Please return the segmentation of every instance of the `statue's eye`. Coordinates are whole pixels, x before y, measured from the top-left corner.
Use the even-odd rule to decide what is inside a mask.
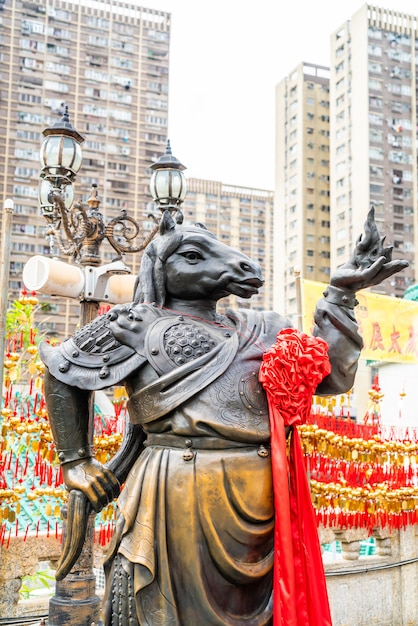
[[[188,261],[195,262],[200,260],[204,258],[203,257],[199,251],[195,250],[189,250],[182,253],[181,253],[183,257],[185,257]]]

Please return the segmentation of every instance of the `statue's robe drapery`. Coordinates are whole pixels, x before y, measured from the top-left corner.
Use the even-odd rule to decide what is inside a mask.
[[[252,311],[228,312],[222,324],[213,324],[146,305],[137,305],[137,309],[149,323],[135,346],[124,330],[123,315],[106,325],[115,341],[103,375],[103,363],[80,367],[72,345],[64,346],[59,356],[45,355],[46,364],[59,380],[68,382],[84,371],[84,381],[93,389],[123,380],[129,395],[130,421],[141,426],[147,436],[144,449],[130,472],[118,501],[118,521],[106,566],[108,582],[105,601],[105,623],[109,626],[139,625],[194,626],[198,623],[213,626],[265,625],[271,623],[274,514],[269,439],[270,433],[267,403],[258,375],[262,354],[275,340],[278,332],[290,322],[278,314]],[[333,372],[321,385],[322,393],[337,393],[351,386],[362,343],[350,310],[320,301],[314,332],[328,341]],[[63,373],[63,355],[69,365]]]

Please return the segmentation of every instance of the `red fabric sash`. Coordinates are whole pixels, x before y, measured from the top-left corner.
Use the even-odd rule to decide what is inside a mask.
[[[304,422],[311,407],[312,395],[317,385],[330,371],[326,342],[321,339],[307,336],[292,329],[285,329],[278,334],[276,343],[264,356],[260,372],[260,379],[267,393],[271,431],[272,466],[275,510],[274,573],[274,595],[273,626],[332,626],[322,557],[300,440],[296,425]],[[288,457],[286,448],[285,426],[293,426]]]

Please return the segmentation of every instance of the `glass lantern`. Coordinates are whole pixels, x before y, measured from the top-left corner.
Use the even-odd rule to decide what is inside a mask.
[[[83,136],[70,124],[68,113],[68,106],[61,120],[51,127],[44,130],[43,134],[45,138],[40,151],[40,161],[42,169],[41,177],[50,180],[54,180],[57,187],[73,181],[82,164],[82,155],[81,144],[84,140]]]
[[[183,171],[186,167],[180,163],[178,159],[172,155],[170,141],[168,140],[165,154],[157,161],[150,166],[153,171],[150,182],[150,189],[152,197],[162,210],[172,208],[178,208],[185,198],[187,190],[186,180]]]

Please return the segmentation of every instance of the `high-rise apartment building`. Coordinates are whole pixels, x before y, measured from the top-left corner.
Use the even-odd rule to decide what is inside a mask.
[[[418,171],[417,164],[417,72],[418,43],[417,17],[366,4],[331,35],[330,112],[331,116],[330,135],[331,244],[331,266],[336,267],[348,258],[362,227],[370,205],[375,205],[377,223],[380,231],[394,247],[393,258],[405,258],[410,261],[410,268],[373,289],[386,295],[402,297],[406,288],[416,280],[415,268],[418,251],[417,192]]]
[[[2,147],[0,154],[0,202],[11,197],[14,201],[10,289],[11,297],[18,296],[22,285],[22,268],[31,255],[50,253],[44,234],[46,224],[39,211],[37,198],[40,169],[39,152],[42,141],[42,130],[60,120],[68,104],[71,123],[85,138],[83,145],[83,163],[75,184],[75,198],[85,200],[89,197],[92,184],[97,184],[101,211],[108,220],[118,215],[123,208],[147,230],[150,226],[148,218],[150,164],[165,152],[167,135],[170,14],[140,7],[137,2],[82,0],[1,0],[0,5],[0,132]],[[44,320],[43,329],[67,335],[73,332],[78,319],[78,305],[54,298],[50,304],[50,316]],[[103,242],[102,249],[103,263],[109,262],[114,256],[112,249]],[[125,261],[135,272],[138,267],[140,255],[129,255]]]
[[[191,178],[188,182],[188,191],[184,202],[183,209],[185,223],[201,222],[223,242],[239,250],[261,265],[265,282],[259,294],[254,296],[249,300],[232,296],[222,300],[222,306],[226,306],[264,310],[272,310],[275,286],[273,282],[273,191],[227,185],[219,182]]]
[[[295,313],[296,301],[294,267],[298,264],[303,278],[327,283],[328,273],[349,259],[357,238],[363,231],[363,225],[371,205],[375,205],[375,217],[380,231],[394,247],[393,258],[406,258],[411,262],[408,269],[373,289],[387,295],[402,297],[407,287],[418,279],[415,270],[418,247],[417,201],[418,197],[417,134],[417,66],[418,48],[417,17],[365,4],[358,12],[331,35],[330,71],[303,63],[278,84],[276,95],[276,175],[275,198],[277,284],[282,287],[275,307],[290,314]]]
[[[296,316],[298,303],[295,270],[299,269],[303,277],[311,280],[327,282],[330,270],[330,205],[329,176],[330,170],[329,121],[329,68],[302,62],[276,86],[276,175],[275,198],[275,258],[277,275],[276,280],[275,309],[289,316]]]

